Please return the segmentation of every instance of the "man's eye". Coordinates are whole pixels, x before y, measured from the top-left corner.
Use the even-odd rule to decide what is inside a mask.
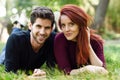
[[[51,29],[51,27],[47,27],[44,29]]]
[[[41,28],[41,26],[40,25],[36,25],[37,28]]]

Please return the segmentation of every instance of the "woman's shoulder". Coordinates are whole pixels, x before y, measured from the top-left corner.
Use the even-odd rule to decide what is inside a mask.
[[[90,40],[91,46],[94,47],[101,47],[102,48],[103,47],[103,43],[102,40],[101,40],[96,37],[92,37]]]
[[[96,44],[103,45],[104,41],[104,40],[100,35],[96,34],[96,31],[92,29],[90,31],[91,35],[90,36],[90,40],[92,44]]]
[[[66,44],[67,42],[67,40],[62,32],[61,33],[57,33],[56,37],[55,35],[55,41],[54,39],[55,43],[56,43],[56,42],[60,44]]]
[[[63,33],[61,32],[62,33],[57,33],[55,37],[55,39],[66,40],[66,39]]]

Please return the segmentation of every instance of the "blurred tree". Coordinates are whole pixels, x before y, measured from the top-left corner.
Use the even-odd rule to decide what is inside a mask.
[[[98,29],[101,30],[100,28],[103,26],[106,13],[108,7],[109,1],[110,0],[100,0],[100,1],[96,9],[95,16],[95,22],[92,26],[92,28],[98,30]]]
[[[120,33],[120,19],[119,21],[120,17],[120,4],[119,0],[111,0],[110,3],[108,10],[107,17],[107,22],[108,20],[107,25],[108,23],[108,29],[115,32]]]

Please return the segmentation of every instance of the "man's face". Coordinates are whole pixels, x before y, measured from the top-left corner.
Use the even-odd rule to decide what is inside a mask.
[[[49,19],[47,19],[37,18],[34,24],[31,25],[31,38],[32,42],[34,42],[40,44],[44,44],[44,43],[48,37],[49,37],[51,32],[52,32],[52,25],[51,27],[52,23]]]

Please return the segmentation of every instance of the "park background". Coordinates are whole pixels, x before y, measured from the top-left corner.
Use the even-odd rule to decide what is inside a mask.
[[[21,19],[24,19],[29,20],[30,13],[32,9],[38,6],[46,6],[50,8],[55,12],[59,12],[60,9],[63,5],[68,4],[75,4],[81,7],[86,12],[93,17],[94,21],[94,22],[91,26],[91,28],[95,29],[97,32],[97,34],[101,35],[105,41],[104,46],[104,52],[106,61],[107,69],[109,72],[109,74],[107,75],[88,74],[82,74],[75,76],[66,76],[56,68],[54,73],[45,68],[45,66],[41,67],[46,71],[47,71],[47,80],[88,80],[119,80],[120,78],[120,37],[120,8],[120,4],[119,0],[0,0],[0,53],[4,46],[10,33],[11,33],[12,27],[12,22],[14,19],[13,15],[14,17],[15,15],[15,19],[19,17],[20,17],[21,21],[25,21]],[[22,80],[26,79],[26,75],[22,72],[19,72],[21,73],[17,75],[12,73],[6,73],[4,70],[4,66],[2,65],[0,65],[0,80]],[[24,26],[24,29],[27,29],[27,24],[25,28]],[[10,18],[13,17],[12,19]]]

